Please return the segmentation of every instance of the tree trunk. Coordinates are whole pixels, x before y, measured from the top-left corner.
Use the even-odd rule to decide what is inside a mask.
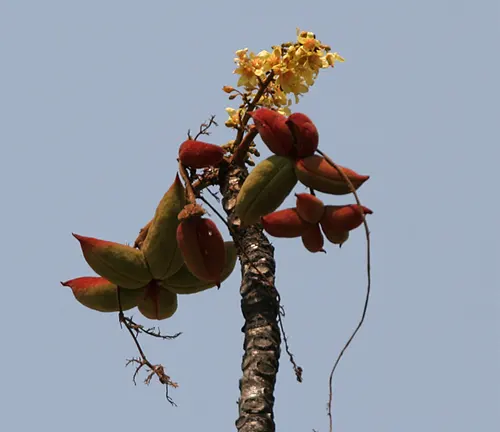
[[[231,165],[221,180],[221,191],[223,195],[223,206],[228,216],[228,221],[237,247],[242,269],[241,298],[241,306],[245,322],[242,330],[245,334],[242,367],[243,376],[240,381],[239,416],[236,425],[239,432],[274,432],[275,428],[273,408],[274,404],[274,391],[279,362],[281,338],[277,320],[279,311],[278,293],[274,287],[275,275],[274,249],[258,225],[240,229],[238,218],[233,215],[237,195],[248,173],[246,168]],[[266,279],[272,286],[266,284]]]

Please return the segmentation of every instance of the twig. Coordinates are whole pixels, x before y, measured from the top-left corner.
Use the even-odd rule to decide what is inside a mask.
[[[245,127],[248,122],[250,118],[250,112],[254,110],[257,104],[264,93],[268,86],[274,78],[274,72],[270,70],[269,74],[264,82],[262,82],[259,89],[250,103],[246,103],[247,107],[245,114],[240,124],[240,128],[238,130],[237,136],[235,140],[235,146],[239,146],[243,138],[244,130],[245,132]]]
[[[195,137],[194,136],[194,140],[196,140],[202,135],[210,135],[210,132],[208,132],[209,128],[213,125],[218,126],[218,125],[215,121],[215,115],[212,115],[209,120],[208,123],[202,123],[200,126],[199,131]],[[188,129],[188,138],[191,139],[190,136],[190,132]]]
[[[198,179],[192,183],[192,187],[197,195],[204,189],[208,188],[210,186],[214,186],[218,185],[219,170],[218,168],[209,171],[205,171],[202,176],[198,176]]]
[[[258,133],[256,126],[252,125],[249,130],[240,143],[233,154],[231,159],[231,163],[242,166],[244,164],[245,158],[252,143]]]
[[[302,378],[303,371],[302,367],[298,366],[294,360],[294,356],[289,348],[287,336],[284,327],[282,316],[285,316],[284,308],[281,304],[281,298],[278,292],[278,302],[280,306],[280,312],[278,315],[278,323],[281,331],[283,335],[283,339],[286,351],[288,355],[296,376],[297,381],[302,384],[303,380],[303,376]]]
[[[211,196],[219,203],[220,203],[220,198],[217,194],[217,192],[213,192],[211,189],[207,188],[206,189]]]
[[[138,364],[133,376],[133,381],[136,385],[136,377],[142,367],[147,366],[150,372],[145,381],[146,384],[149,384],[153,376],[156,375],[161,383],[167,387],[166,394],[166,398],[171,405],[176,406],[174,401],[170,397],[168,393],[168,387],[170,386],[175,388],[179,385],[172,381],[166,373],[162,364],[154,365],[148,360],[138,340],[138,328],[140,326],[130,327],[130,321],[132,320],[126,318],[123,311],[121,299],[121,288],[117,287],[117,294],[119,309],[119,319],[120,325],[123,323],[133,339],[140,356],[140,358],[133,358],[128,360],[126,364],[127,365],[134,363]],[[170,338],[178,337],[175,335]],[[137,334],[134,334],[134,329],[137,333]]]
[[[179,161],[179,171],[183,180],[185,184],[187,196],[187,200],[189,204],[195,204],[196,202],[196,195],[194,191],[190,180],[185,168],[183,164]]]
[[[131,318],[124,316],[123,318],[123,322],[127,322],[131,329],[135,331],[137,335],[143,333],[153,337],[156,337],[165,340],[171,340],[175,339],[183,333],[179,332],[172,335],[162,335],[160,329],[153,327],[147,328],[140,324],[135,323]]]
[[[363,324],[367,313],[371,290],[371,275],[370,242],[370,233],[368,225],[366,221],[365,215],[361,208],[361,202],[351,181],[341,169],[325,154],[320,150],[316,150],[330,165],[336,169],[343,179],[348,185],[359,207],[358,210],[362,216],[364,225],[367,243],[367,286],[365,300],[363,310],[359,322],[339,354],[332,368],[329,378],[329,391],[328,412],[330,432],[333,432],[332,406],[333,392],[333,375],[341,359]]]

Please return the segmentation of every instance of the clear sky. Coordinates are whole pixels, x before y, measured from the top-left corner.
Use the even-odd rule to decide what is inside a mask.
[[[372,177],[360,190],[361,200],[375,212],[369,219],[373,245],[373,297],[365,327],[340,366],[335,383],[334,411],[336,431],[414,432],[419,431],[487,432],[500,430],[500,331],[498,193],[500,7],[498,1],[272,1],[268,2],[180,1],[4,1],[0,1],[0,181],[2,240],[2,276],[0,424],[5,431],[205,430],[228,431],[235,427],[243,336],[238,271],[220,289],[181,298],[177,315],[160,324],[164,332],[184,332],[176,341],[143,340],[151,359],[163,363],[181,387],[171,393],[179,408],[170,407],[159,384],[133,386],[131,367],[124,368],[126,358],[137,355],[128,334],[119,327],[116,315],[98,314],[79,305],[59,281],[92,274],[70,232],[131,243],[174,178],[178,144],[213,113],[221,123],[210,139],[222,144],[233,136],[223,125],[228,100],[220,87],[235,84],[233,51],[246,47],[256,52],[295,38],[296,27],[311,31],[345,57],[347,62],[320,74],[318,82],[295,109],[311,116],[320,130],[320,147],[339,163]],[[357,230],[342,250],[330,246],[327,254],[309,254],[298,240],[276,241],[277,282],[287,313],[285,323],[292,349],[304,371],[304,384],[298,384],[284,352],[277,381],[276,419],[279,431],[327,431],[327,379],[332,362],[359,318],[365,290],[365,244],[362,230]],[[328,203],[350,203],[353,199],[323,196]]]

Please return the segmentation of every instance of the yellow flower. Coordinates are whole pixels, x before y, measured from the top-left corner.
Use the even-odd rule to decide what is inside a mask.
[[[274,103],[278,106],[282,106],[287,105],[289,101],[287,96],[285,92],[279,87],[276,87],[272,90],[274,90],[273,95],[273,99]]]
[[[238,66],[233,72],[240,75],[237,85],[244,87],[248,90],[255,89],[258,85],[259,81],[258,78],[264,79],[265,74],[272,68],[268,63],[267,60],[271,55],[269,52],[264,50],[256,54],[252,52],[248,53],[248,49],[245,48],[236,52],[237,57],[234,59]]]
[[[330,46],[322,44],[316,37],[314,33],[297,29],[297,38],[295,43],[290,42],[277,46],[273,46],[271,52],[264,50],[257,54],[249,52],[248,48],[236,51],[235,62],[237,66],[234,73],[239,75],[238,86],[245,88],[244,102],[248,100],[253,100],[262,82],[271,70],[276,78],[270,82],[266,91],[261,97],[258,103],[259,106],[277,109],[284,114],[290,112],[290,107],[292,103],[291,94],[295,95],[295,103],[299,102],[299,96],[309,91],[309,87],[313,85],[321,69],[333,67],[336,62],[341,62],[345,60],[337,53],[332,53]],[[240,127],[240,118],[244,108],[234,109],[228,108],[229,119],[225,122],[227,126],[236,128]],[[230,94],[231,87],[227,86],[223,89]]]
[[[328,53],[322,58],[323,68],[331,67],[335,67],[334,66],[335,61],[341,62],[345,61],[343,57],[342,57],[336,52],[334,53]]]
[[[291,111],[289,107],[288,106],[284,107],[281,107],[276,111],[283,115],[288,116],[291,114]]]
[[[270,53],[266,60],[266,65],[269,69],[270,70],[274,68],[280,64],[282,60],[282,50],[280,46],[275,46],[272,53]]]
[[[314,33],[305,31],[301,31],[298,27],[296,30],[297,38],[297,42],[300,44],[304,44],[304,42],[308,39],[316,39]]]
[[[240,123],[240,109],[237,110],[233,108],[229,107],[225,109],[228,114],[229,114],[229,119],[224,124],[228,127],[235,127],[239,125]]]
[[[299,94],[308,92],[308,88],[302,81],[302,77],[290,70],[282,74],[278,79],[279,84],[285,93],[292,93],[297,96]]]

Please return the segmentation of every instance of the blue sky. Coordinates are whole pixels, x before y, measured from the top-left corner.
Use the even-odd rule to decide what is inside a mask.
[[[184,332],[175,342],[143,341],[152,360],[163,363],[181,387],[171,393],[179,408],[169,407],[160,384],[134,386],[124,359],[135,355],[134,345],[113,314],[105,315],[83,308],[58,281],[91,274],[71,232],[122,242],[132,242],[175,176],[177,148],[187,134],[214,113],[221,124],[210,139],[222,144],[233,136],[223,125],[227,96],[220,87],[235,84],[233,53],[244,46],[256,52],[295,38],[295,27],[311,31],[345,57],[347,62],[320,74],[319,80],[296,108],[313,118],[320,132],[320,147],[339,163],[372,177],[360,190],[361,199],[375,212],[369,219],[372,236],[373,297],[366,325],[340,365],[335,382],[334,423],[338,431],[494,431],[500,429],[500,309],[498,265],[500,261],[497,188],[500,61],[498,55],[500,13],[498,1],[433,1],[283,2],[253,3],[224,2],[104,1],[1,1],[0,5],[0,114],[2,225],[3,309],[0,320],[3,331],[0,397],[2,430],[25,431],[41,428],[54,431],[123,430],[233,430],[236,417],[242,343],[238,271],[219,290],[181,298],[177,315],[161,324],[163,332]],[[287,313],[285,323],[294,356],[304,369],[304,384],[297,384],[284,352],[278,376],[276,410],[277,430],[326,431],[327,378],[332,362],[359,318],[365,290],[365,242],[359,229],[341,250],[329,246],[327,255],[307,253],[298,240],[274,240],[278,270],[277,283]],[[322,197],[329,203],[350,203],[352,198]]]

